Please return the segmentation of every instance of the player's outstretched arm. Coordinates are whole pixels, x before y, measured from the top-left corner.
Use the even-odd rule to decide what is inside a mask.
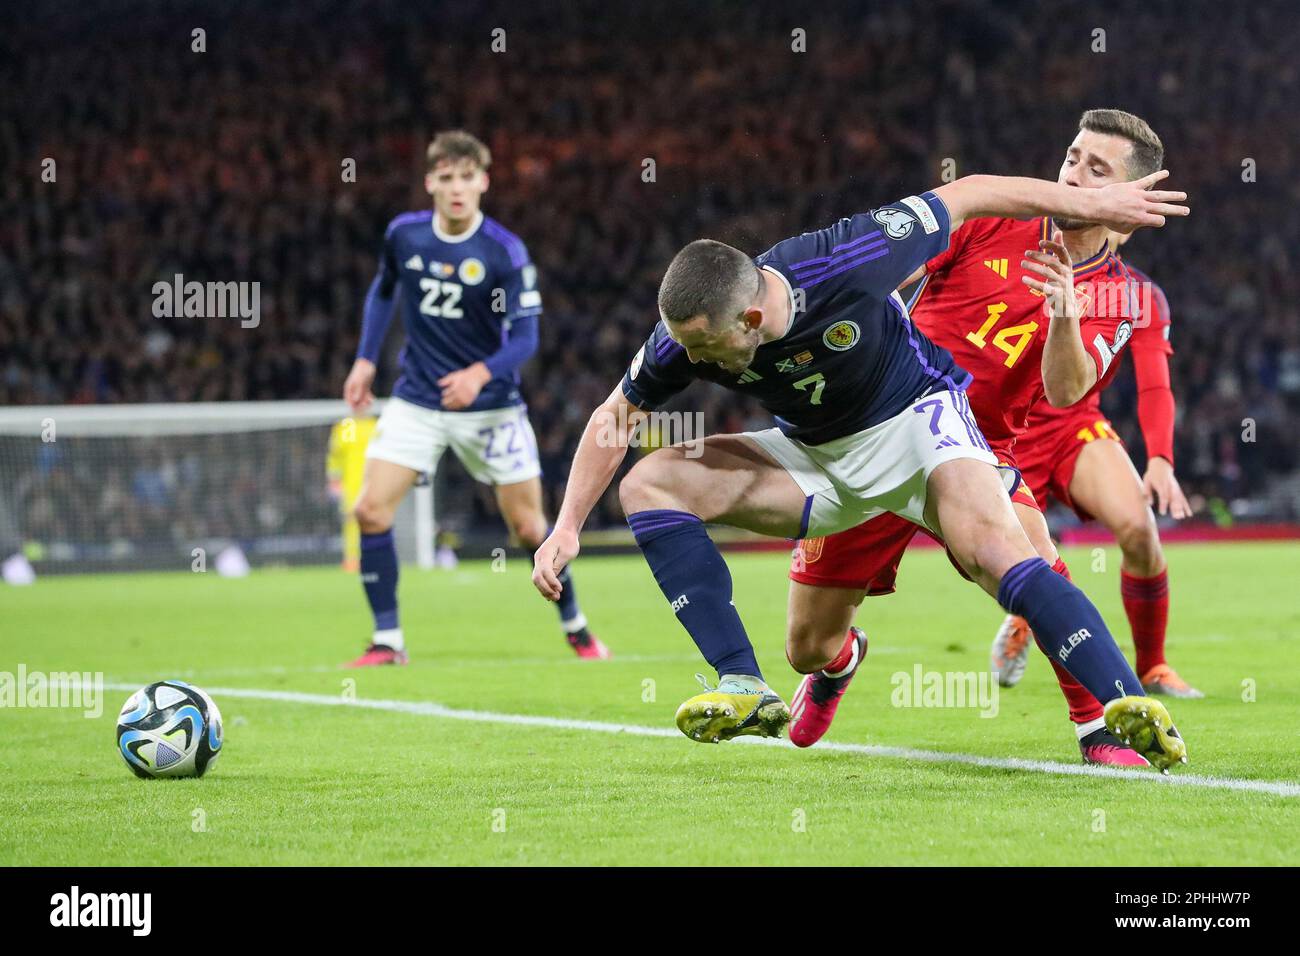
[[[1140,179],[1097,188],[1080,188],[1032,178],[985,175],[967,176],[933,190],[944,202],[950,214],[951,230],[956,230],[965,220],[982,217],[1029,218],[1036,216],[1056,216],[1100,224],[1122,234],[1128,234],[1141,227],[1162,227],[1169,216],[1187,216],[1185,192],[1151,189],[1154,184],[1168,177],[1168,171],[1161,170]]]
[[[1044,296],[1052,312],[1041,362],[1041,375],[1047,400],[1053,407],[1065,407],[1076,403],[1086,395],[1098,379],[1097,368],[1084,346],[1080,330],[1079,305],[1075,295],[1073,267],[1061,230],[1056,229],[1050,241],[1040,241],[1038,250],[1027,250],[1021,264],[1026,273],[1021,279],[1028,287]]]
[[[557,576],[579,553],[579,533],[592,509],[604,493],[625,455],[630,435],[645,415],[627,400],[620,384],[592,414],[580,440],[570,471],[563,502],[553,530],[536,552],[532,579],[539,592],[550,601],[558,600],[563,590]]]

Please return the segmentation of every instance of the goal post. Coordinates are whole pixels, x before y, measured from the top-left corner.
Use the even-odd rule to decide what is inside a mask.
[[[281,564],[339,564],[343,558],[341,501],[333,496],[326,473],[333,429],[353,416],[345,402],[320,401],[31,406],[0,409],[0,561],[21,553],[40,574],[140,570],[210,570],[218,554],[242,552],[252,568]],[[433,566],[434,514],[431,485],[423,485],[404,502],[395,523],[402,560]],[[382,402],[366,414],[378,415]]]

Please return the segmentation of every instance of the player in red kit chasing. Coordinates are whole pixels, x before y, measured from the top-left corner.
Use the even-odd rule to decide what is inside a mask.
[[[1174,397],[1170,385],[1170,310],[1164,293],[1147,275],[1126,264],[1138,285],[1141,316],[1134,326],[1130,344],[1138,393],[1138,415],[1147,451],[1147,471],[1140,479],[1123,444],[1100,408],[1101,386],[1075,405],[1060,409],[1040,401],[1031,411],[1027,430],[1017,443],[1019,463],[1026,484],[1072,508],[1082,520],[1097,519],[1114,534],[1122,552],[1121,595],[1136,649],[1135,669],[1148,693],[1196,699],[1204,695],[1181,678],[1166,661],[1164,652],[1169,605],[1167,568],[1152,507],[1179,520],[1192,512],[1175,476],[1173,464]],[[990,662],[1003,686],[1014,686],[1024,674],[1032,634],[1022,618],[1009,614],[995,637]],[[1126,237],[1112,236],[1112,247],[1120,246]]]
[[[1138,314],[1133,278],[1109,245],[1110,231],[1091,222],[1043,218],[1027,220],[986,218],[970,221],[954,233],[949,247],[908,279],[921,281],[911,301],[911,319],[925,335],[948,350],[975,377],[966,394],[973,417],[1000,462],[1014,478],[1011,495],[1015,510],[1034,548],[1060,575],[1070,576],[1052,542],[1034,489],[1020,479],[1016,448],[1031,409],[1043,398],[1055,408],[1076,404],[1109,375],[1131,337]],[[920,527],[886,514],[828,538],[804,540],[794,555],[786,652],[793,667],[805,675],[792,703],[791,740],[806,747],[822,737],[867,647],[864,634],[850,625],[864,596],[891,593],[901,555]],[[1151,180],[1163,163],[1163,148],[1157,135],[1138,117],[1115,110],[1086,111],[1060,170],[1057,181],[1077,188],[1099,188],[1115,182]],[[1100,703],[1061,666],[1070,650],[1062,647],[1051,660],[1067,700],[1085,762],[1142,766],[1147,762],[1108,730]]]

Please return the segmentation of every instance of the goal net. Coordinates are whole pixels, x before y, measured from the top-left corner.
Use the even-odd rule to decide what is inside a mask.
[[[236,574],[243,559],[252,566],[342,562],[343,505],[348,482],[331,488],[326,467],[332,430],[352,424],[346,404],[335,401],[90,406],[37,406],[0,409],[0,561],[23,554],[38,574],[134,570],[208,570],[220,559]],[[405,500],[395,525],[402,559],[429,566],[434,562],[432,491],[426,484]]]

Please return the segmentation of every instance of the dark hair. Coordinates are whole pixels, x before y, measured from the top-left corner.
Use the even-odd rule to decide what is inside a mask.
[[[702,239],[692,242],[679,251],[670,264],[661,283],[658,294],[658,305],[662,318],[667,322],[684,322],[703,314],[711,325],[742,311],[756,299],[762,288],[762,280],[757,268],[750,257],[739,250],[720,242]]]
[[[1147,122],[1133,114],[1117,109],[1093,109],[1083,112],[1079,122],[1079,129],[1098,133],[1118,136],[1128,140],[1131,145],[1131,152],[1126,164],[1130,180],[1139,179],[1163,168],[1164,150],[1162,142]]]
[[[431,172],[444,160],[458,161],[468,159],[484,170],[488,169],[491,163],[491,154],[487,146],[471,134],[463,130],[451,130],[437,133],[427,149],[426,158],[426,169]]]

